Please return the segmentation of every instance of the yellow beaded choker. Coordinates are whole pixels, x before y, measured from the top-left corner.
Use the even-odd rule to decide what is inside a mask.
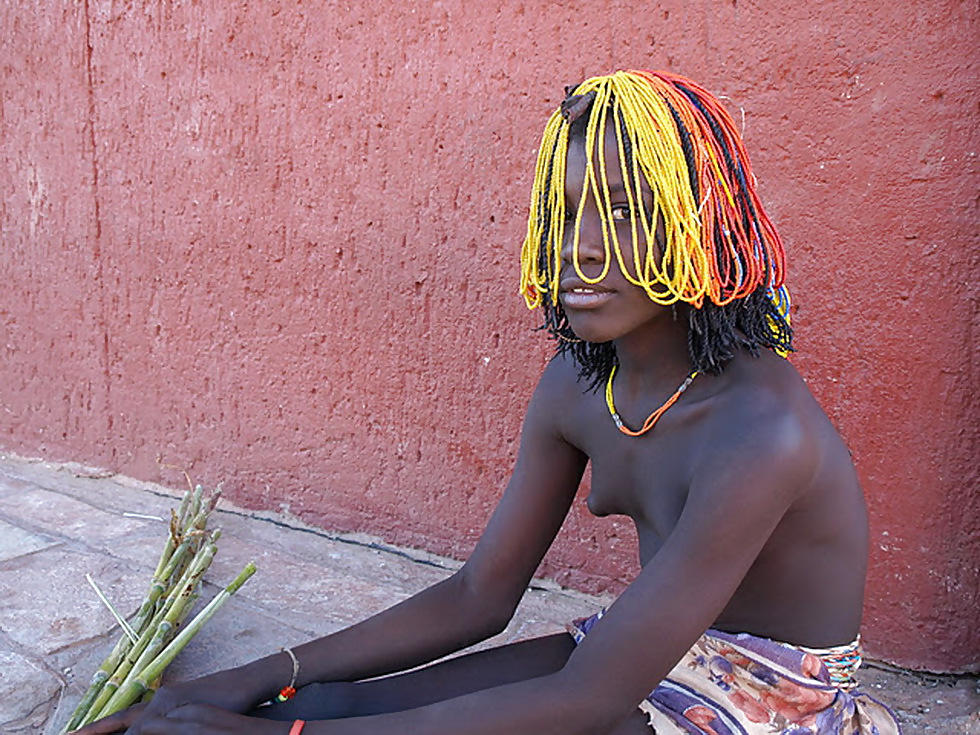
[[[629,436],[636,437],[641,436],[648,432],[654,427],[661,417],[679,398],[687,389],[698,374],[698,371],[694,371],[688,375],[680,386],[662,405],[649,415],[641,428],[635,431],[625,425],[615,408],[613,396],[613,381],[617,366],[613,366],[610,372],[606,387],[605,396],[608,409],[613,420],[620,432]]]

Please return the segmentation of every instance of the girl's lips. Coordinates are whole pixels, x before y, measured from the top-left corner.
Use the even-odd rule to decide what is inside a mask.
[[[562,306],[566,309],[578,309],[582,310],[599,308],[613,298],[613,292],[606,290],[598,290],[586,286],[563,289],[560,295]]]

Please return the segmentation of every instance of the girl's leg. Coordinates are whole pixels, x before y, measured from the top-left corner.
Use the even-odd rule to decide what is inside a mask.
[[[648,717],[637,708],[632,714],[613,731],[610,735],[654,735],[654,731],[648,723]]]
[[[464,655],[414,671],[365,682],[314,684],[303,687],[290,701],[253,711],[253,716],[277,720],[317,720],[370,715],[411,709],[477,691],[554,673],[563,667],[575,646],[573,639],[566,632]]]

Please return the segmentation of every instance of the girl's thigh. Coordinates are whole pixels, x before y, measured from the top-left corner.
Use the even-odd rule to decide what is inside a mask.
[[[648,718],[638,707],[634,712],[613,731],[608,735],[654,735],[654,731],[648,723]]]
[[[410,672],[364,682],[313,684],[301,688],[289,702],[258,709],[253,716],[277,720],[317,720],[370,715],[411,709],[477,691],[546,675],[561,670],[576,645],[566,632],[463,655]],[[623,735],[633,731],[623,731]]]

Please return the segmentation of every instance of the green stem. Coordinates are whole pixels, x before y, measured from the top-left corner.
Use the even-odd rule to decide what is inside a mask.
[[[203,492],[203,488],[200,484],[195,487],[191,498],[191,502],[189,516],[191,519],[195,519],[198,515],[201,509],[201,503]]]
[[[99,712],[99,717],[104,717],[118,709],[113,709],[115,703],[127,686],[164,648],[169,643],[174,631],[188,614],[196,597],[192,594],[201,577],[209,566],[217,549],[215,543],[208,543],[195,558],[167,606],[165,615],[156,627],[153,637],[143,645],[135,656],[131,653],[127,658],[128,665],[121,677],[118,674],[112,678],[116,680],[117,687]]]
[[[191,609],[197,597],[195,591],[215,552],[220,529],[207,534],[208,518],[215,509],[221,494],[220,487],[207,496],[201,485],[184,493],[178,511],[171,511],[169,532],[148,590],[139,608],[129,623],[140,639],[133,644],[126,635],[121,636],[109,656],[94,675],[89,687],[70,719],[66,729],[79,727],[103,715],[106,705],[114,699],[120,689],[133,680],[147,661],[151,661],[168,645],[176,630]]]
[[[71,717],[66,724],[62,731],[63,734],[78,728],[103,686],[110,674],[99,668],[93,677],[89,687],[85,694],[79,702]]]
[[[188,489],[184,494],[177,512],[173,515],[176,520],[176,527],[178,530],[182,529],[187,520],[188,514],[190,508],[192,495],[192,490]]]
[[[148,622],[152,620],[158,601],[165,591],[175,572],[182,564],[190,551],[190,541],[184,541],[176,549],[170,557],[166,566],[159,574],[154,576],[147,594],[136,615],[133,627],[138,634],[142,634]]]
[[[154,655],[169,641],[167,637],[186,616],[193,601],[193,589],[209,565],[217,548],[214,544],[209,544],[192,559],[184,574],[177,582],[163,604],[153,616],[151,622],[142,629],[139,640],[129,648],[125,656],[113,670],[111,675],[93,702],[82,724],[87,724],[106,715],[105,710],[108,704],[115,699],[119,689],[139,671],[138,662],[148,660],[144,654],[149,648]]]
[[[101,718],[126,708],[138,700],[149,688],[149,684],[161,676],[164,670],[202,627],[220,608],[256,571],[254,563],[250,562],[236,578],[225,589],[218,593],[168,645],[135,677],[120,689],[100,714]]]
[[[166,541],[156,568],[154,574],[154,578],[159,577],[168,563],[171,555],[179,544],[179,529],[183,522],[189,504],[190,496],[190,492],[186,491],[183,496],[178,511],[171,510],[170,515],[170,519],[168,527],[170,532]]]
[[[115,681],[111,690],[104,695],[102,693],[106,684],[116,672],[134,645],[124,633],[118,640],[112,651],[94,675],[88,689],[76,708],[66,727],[66,731],[84,723],[89,712],[97,701],[99,709],[103,706],[122,678]],[[147,623],[153,619],[155,606],[176,566],[189,550],[188,544],[183,544],[168,558],[168,564],[162,572],[156,574],[147,595],[133,619],[131,626],[141,638],[147,633]],[[136,647],[141,644],[137,640]]]

